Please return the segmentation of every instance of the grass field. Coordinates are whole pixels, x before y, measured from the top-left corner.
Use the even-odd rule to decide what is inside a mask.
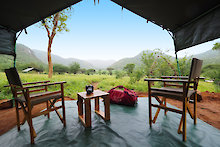
[[[66,81],[67,83],[65,84],[64,95],[76,99],[78,91],[79,92],[85,91],[85,86],[94,83],[98,83],[98,87],[100,90],[107,91],[116,86],[121,85],[122,85],[127,88],[132,89],[135,91],[146,92],[147,92],[147,82],[144,82],[144,78],[143,78],[138,82],[131,84],[130,83],[130,78],[128,77],[124,77],[121,79],[116,79],[114,75],[113,76],[107,75],[81,75],[83,74],[71,75],[67,74],[61,75],[53,75],[52,79],[48,79],[48,75],[40,74],[35,74],[19,73],[22,82],[25,83],[30,82],[41,81],[50,80],[51,82]],[[5,86],[3,85],[8,85],[8,82],[6,78],[5,73],[1,72],[0,73],[0,78],[1,76],[0,83],[0,99],[8,99],[12,98],[12,96],[10,88],[3,87]],[[203,81],[200,81],[198,88],[199,91],[204,92],[206,91],[215,92],[215,86],[211,83],[207,83]],[[49,90],[54,90],[60,88],[58,87],[54,87],[50,86]],[[157,84],[154,85],[158,86]]]

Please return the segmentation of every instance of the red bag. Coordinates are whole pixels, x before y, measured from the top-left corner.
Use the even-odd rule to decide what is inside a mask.
[[[126,88],[122,86],[117,86],[115,87],[108,91],[108,92],[110,95],[110,103],[125,105],[130,106],[136,106],[137,101],[138,101],[137,99],[138,97],[134,91]],[[117,88],[124,88],[124,92],[123,90],[114,90]]]

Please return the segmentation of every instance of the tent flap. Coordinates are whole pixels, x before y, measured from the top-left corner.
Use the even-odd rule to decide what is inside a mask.
[[[7,30],[3,29],[0,29],[0,54],[12,55],[15,56],[15,38],[16,34]]]
[[[186,48],[190,47],[209,41],[216,39],[220,37],[220,18],[219,20],[220,12],[220,7],[218,7],[218,8],[214,10],[202,17],[191,23],[180,29],[175,32],[174,33],[175,51],[177,52]]]

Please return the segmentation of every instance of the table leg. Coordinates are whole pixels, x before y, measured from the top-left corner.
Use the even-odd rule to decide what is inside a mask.
[[[105,120],[110,120],[110,96],[108,95],[106,96],[105,97],[105,102],[104,100],[105,110]]]
[[[90,127],[91,125],[91,104],[90,99],[85,99],[85,127]]]
[[[99,97],[96,97],[95,100],[95,110],[98,111],[99,111]]]
[[[78,115],[81,116],[83,115],[83,102],[82,98],[78,95]]]

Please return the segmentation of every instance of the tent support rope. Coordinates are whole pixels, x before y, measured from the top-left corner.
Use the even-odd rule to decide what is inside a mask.
[[[181,73],[178,60],[177,53],[176,51],[175,55],[176,53],[176,58],[177,66],[179,74],[180,77],[181,75]]]

